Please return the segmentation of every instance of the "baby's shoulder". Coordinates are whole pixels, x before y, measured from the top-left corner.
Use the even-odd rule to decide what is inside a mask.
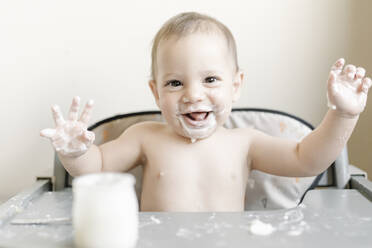
[[[131,125],[128,129],[128,131],[132,132],[141,133],[145,133],[147,134],[149,132],[159,131],[162,129],[164,129],[165,124],[161,122],[151,121],[144,121]]]
[[[249,127],[246,127],[242,128],[238,128],[226,129],[226,130],[230,135],[239,137],[245,137],[250,136],[257,132],[257,130],[253,128]]]
[[[234,128],[228,129],[224,128],[222,131],[220,136],[219,137],[223,140],[228,141],[242,145],[244,144],[249,145],[252,137],[254,136],[255,131],[253,128],[245,127],[243,128]]]
[[[133,124],[127,128],[125,130],[120,136],[118,139],[120,141],[126,141],[131,140],[136,141],[141,143],[144,142],[150,138],[155,134],[157,133],[161,133],[161,129],[163,128],[164,124],[160,122],[150,121],[144,121],[137,123]]]
[[[239,128],[229,129],[229,131],[234,140],[242,140],[239,142],[243,142],[250,146],[254,140],[261,138],[264,133],[263,132],[252,127],[246,127],[242,128]]]

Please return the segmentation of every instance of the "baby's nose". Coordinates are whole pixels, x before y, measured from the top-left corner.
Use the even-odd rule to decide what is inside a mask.
[[[191,85],[187,87],[184,95],[182,99],[183,103],[193,103],[198,102],[204,100],[205,96],[205,93],[203,88],[199,86]]]

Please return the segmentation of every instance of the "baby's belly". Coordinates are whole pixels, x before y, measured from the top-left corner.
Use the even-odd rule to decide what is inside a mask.
[[[158,171],[144,170],[141,200],[141,211],[184,211],[188,212],[193,211],[244,211],[244,201],[246,181],[244,175],[239,175],[235,173],[229,175],[213,172],[206,175],[201,175],[204,173],[192,173],[176,171]]]

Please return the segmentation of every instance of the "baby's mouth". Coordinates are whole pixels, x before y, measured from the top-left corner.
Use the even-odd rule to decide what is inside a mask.
[[[188,124],[195,127],[200,127],[204,126],[205,122],[208,118],[210,114],[213,111],[206,111],[204,112],[193,112],[182,114],[182,115],[187,123]]]
[[[210,112],[190,112],[192,113],[187,113],[186,116],[191,119],[195,121],[200,121],[204,120],[208,117],[209,113]]]

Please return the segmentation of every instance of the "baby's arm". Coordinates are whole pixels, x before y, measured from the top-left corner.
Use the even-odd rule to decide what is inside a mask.
[[[87,130],[87,126],[93,106],[93,102],[89,101],[86,105],[80,118],[78,120],[79,101],[79,97],[74,97],[67,120],[64,119],[58,106],[52,106],[52,112],[56,125],[56,129],[45,129],[41,131],[40,135],[50,139],[56,151],[61,162],[65,168],[72,176],[76,176],[84,174],[105,171],[126,171],[138,164],[141,156],[141,146],[136,136],[138,127],[129,128],[117,139],[99,146],[92,144],[95,138],[94,133]]]
[[[328,81],[328,94],[329,104],[331,108],[319,126],[299,143],[289,140],[285,140],[269,136],[254,130],[250,152],[252,163],[251,168],[261,170],[273,174],[283,176],[311,176],[319,174],[327,168],[337,157],[347,142],[366,103],[368,90],[371,86],[371,79],[364,77],[366,71],[362,68],[356,68],[352,65],[348,65],[343,69],[344,63],[344,59],[339,59],[332,68]]]

